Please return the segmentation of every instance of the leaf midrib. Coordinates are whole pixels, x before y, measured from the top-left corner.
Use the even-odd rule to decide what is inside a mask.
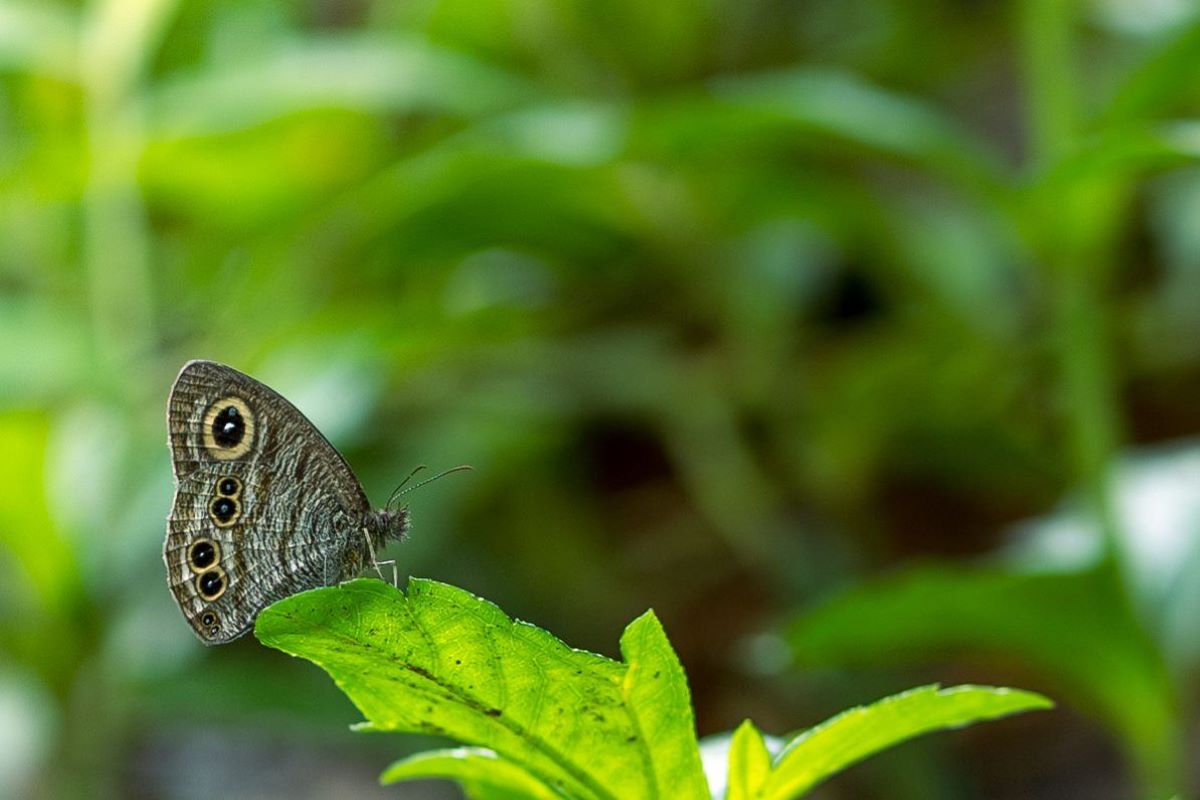
[[[637,749],[647,784],[655,800],[660,796],[656,772],[646,739],[639,720],[628,700],[626,685],[631,678],[634,667],[629,665],[621,685],[622,706],[638,738],[638,745]]]

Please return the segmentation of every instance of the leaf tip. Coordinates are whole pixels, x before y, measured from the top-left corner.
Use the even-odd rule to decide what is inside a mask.
[[[758,730],[750,718],[746,718],[737,727],[734,732],[735,735],[744,732],[748,733],[753,732],[758,732]]]
[[[1014,702],[1014,711],[1035,710],[1048,710],[1056,707],[1055,701],[1037,692],[1009,687],[968,684],[964,684],[941,689],[939,685],[933,685],[939,695],[951,695],[960,693],[985,692],[995,697],[1004,697]]]

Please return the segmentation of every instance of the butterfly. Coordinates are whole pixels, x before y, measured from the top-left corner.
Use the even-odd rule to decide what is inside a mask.
[[[407,508],[372,508],[359,481],[343,457],[301,412],[274,390],[231,367],[210,361],[194,360],[184,365],[171,389],[167,409],[168,440],[176,486],[163,552],[171,593],[195,633],[206,644],[226,643],[248,632],[262,608],[290,594],[355,578],[368,566],[379,567],[374,554],[389,541],[402,539],[410,526]]]

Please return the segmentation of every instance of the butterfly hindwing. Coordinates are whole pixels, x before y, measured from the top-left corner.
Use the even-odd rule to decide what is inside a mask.
[[[211,644],[226,642],[248,631],[261,608],[289,594],[333,582],[362,565],[362,520],[369,508],[361,486],[340,454],[298,410],[274,391],[233,368],[207,361],[193,361],[184,366],[173,386],[168,404],[168,429],[176,487],[164,550],[170,588],[183,613],[201,640]]]

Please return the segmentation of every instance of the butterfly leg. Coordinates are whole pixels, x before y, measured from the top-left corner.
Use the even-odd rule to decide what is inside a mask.
[[[398,571],[395,559],[376,562],[377,572],[381,566],[389,565],[393,574],[393,586],[398,587]],[[380,577],[383,577],[381,573]]]
[[[391,583],[395,588],[401,578],[397,576],[396,569],[396,560],[392,559],[388,561],[380,561],[374,553],[374,546],[371,542],[371,534],[368,534],[366,527],[362,531],[362,537],[367,540],[367,552],[371,554],[371,565],[381,581],[385,581],[383,573],[379,568],[386,564],[391,564]]]

